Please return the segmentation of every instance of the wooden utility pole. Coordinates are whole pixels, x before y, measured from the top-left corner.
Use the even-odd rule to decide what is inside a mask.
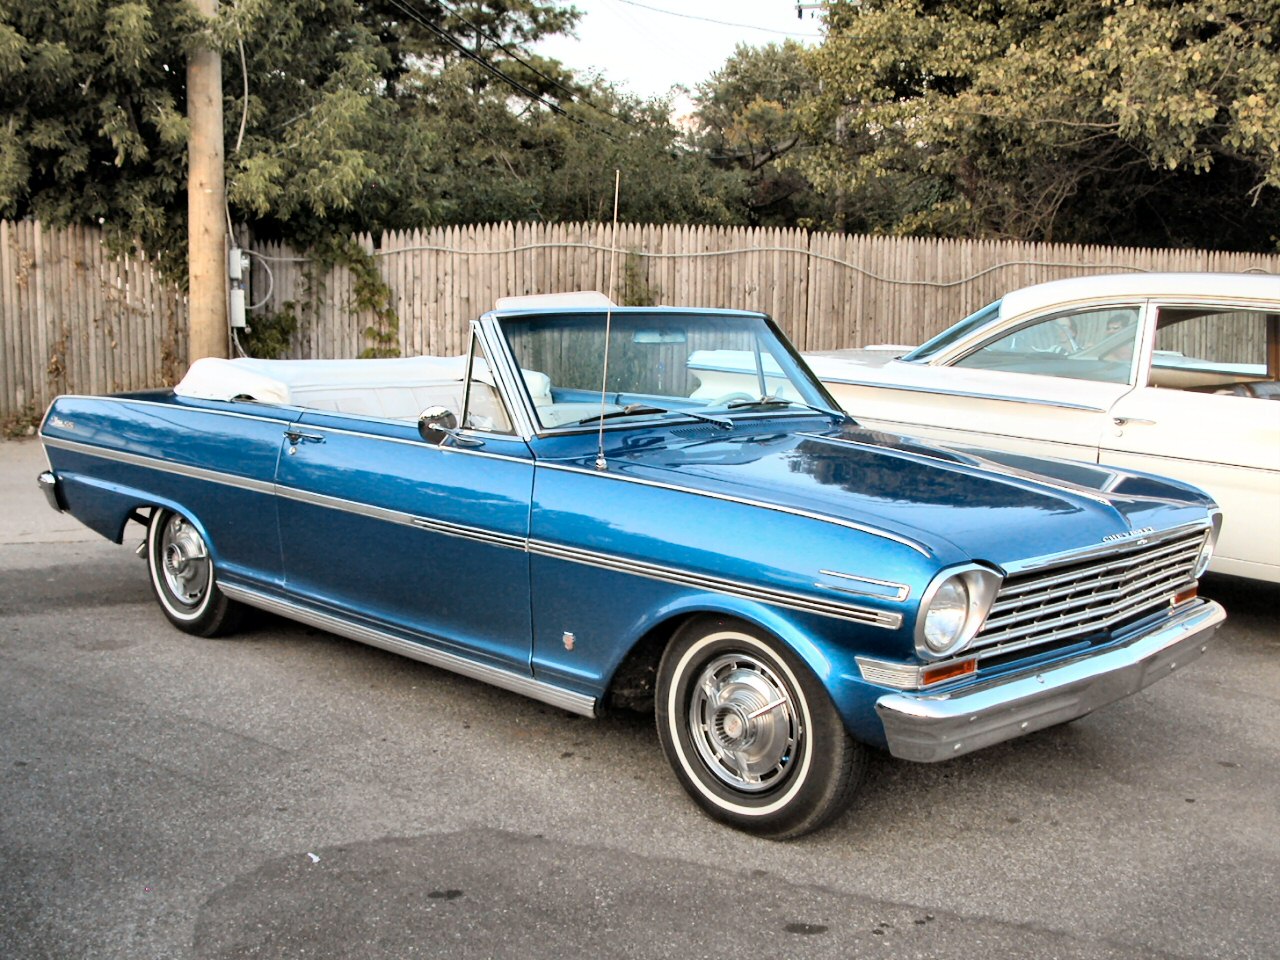
[[[227,316],[227,254],[226,249],[222,74],[220,53],[201,46],[189,55],[187,70],[187,114],[190,128],[188,154],[188,216],[189,298],[188,363],[203,357],[226,357],[228,353]],[[219,0],[194,0],[198,12],[208,18],[216,17]]]

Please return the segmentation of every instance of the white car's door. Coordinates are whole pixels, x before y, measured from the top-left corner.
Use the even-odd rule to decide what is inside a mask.
[[[1026,454],[1096,461],[1100,436],[1112,424],[1110,411],[1120,396],[1132,389],[1127,385],[1102,384],[1027,375],[984,372],[980,379],[953,367],[926,368],[928,384],[912,390],[909,386],[912,372],[900,373],[892,389],[824,381],[834,398],[863,426],[945,442],[1008,450]]]
[[[1101,437],[1110,429],[1113,406],[1133,388],[1136,367],[1133,360],[1143,310],[1137,303],[1043,314],[1007,328],[959,357],[949,357],[935,365],[893,360],[876,371],[874,386],[863,373],[864,383],[840,382],[840,364],[814,357],[810,362],[837,401],[861,423],[874,428],[912,434],[941,441],[991,447],[1028,454],[1097,461]]]
[[[1172,476],[1204,488],[1223,507],[1224,523],[1213,566],[1216,571],[1280,582],[1280,401],[1250,395],[1268,382],[1264,313],[1227,308],[1159,307],[1152,362],[1139,371],[1144,385],[1117,400],[1112,410],[1112,423],[1102,439],[1100,462]]]

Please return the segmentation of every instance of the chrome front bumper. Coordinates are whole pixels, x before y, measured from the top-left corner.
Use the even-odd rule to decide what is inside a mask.
[[[1079,717],[1142,689],[1201,655],[1226,614],[1217,602],[1204,601],[1174,616],[1167,624],[1120,647],[1055,665],[1035,673],[999,679],[951,695],[896,693],[883,696],[875,703],[893,756],[914,761],[935,763]]]

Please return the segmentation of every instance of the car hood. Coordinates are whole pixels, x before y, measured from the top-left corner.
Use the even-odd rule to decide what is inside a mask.
[[[1194,488],[1142,474],[1088,464],[990,451],[940,446],[847,424],[811,432],[734,430],[731,435],[702,425],[683,432],[705,436],[610,452],[611,468],[642,479],[833,517],[911,540],[947,563],[976,558],[1000,566],[1091,546],[1137,531],[1162,530],[1203,519],[1212,501]]]

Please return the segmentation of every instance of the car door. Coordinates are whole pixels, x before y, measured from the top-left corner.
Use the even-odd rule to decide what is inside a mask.
[[[423,441],[415,424],[308,410],[290,430],[278,475],[280,527],[287,592],[311,607],[509,669],[528,672],[531,640],[527,537],[534,462],[523,439],[486,433],[474,448]]]
[[[1142,304],[1105,305],[1012,319],[986,340],[936,364],[895,361],[888,384],[860,392],[856,385],[828,384],[836,397],[862,424],[946,442],[992,447],[1027,454],[1097,461],[1100,438],[1110,425],[1111,409],[1118,399],[1134,389],[1134,345],[1141,329]]]
[[[1112,423],[1101,441],[1101,463],[1140,469],[1190,482],[1208,491],[1223,509],[1224,523],[1213,567],[1221,572],[1280,580],[1280,400],[1260,396],[1280,379],[1280,370],[1268,369],[1268,329],[1280,326],[1280,318],[1239,304],[1164,304],[1154,307],[1156,324],[1140,374],[1141,386],[1118,400],[1112,410]]]

